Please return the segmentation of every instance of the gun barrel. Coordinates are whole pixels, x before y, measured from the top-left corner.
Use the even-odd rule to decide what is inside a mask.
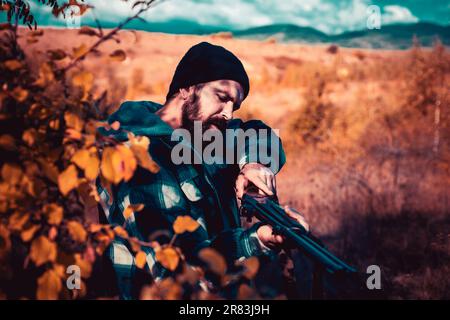
[[[307,231],[296,221],[290,218],[280,206],[270,199],[265,199],[263,203],[245,194],[242,200],[243,207],[251,211],[256,215],[258,219],[269,224],[279,233],[290,239],[305,252],[308,256],[324,265],[330,273],[341,271],[350,272],[355,272],[357,271],[335,256],[324,247],[316,242],[309,236]]]

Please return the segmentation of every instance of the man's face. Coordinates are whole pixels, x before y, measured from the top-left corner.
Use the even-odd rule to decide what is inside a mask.
[[[194,121],[202,121],[203,131],[210,129],[225,130],[227,124],[233,117],[233,112],[238,110],[243,99],[243,91],[242,87],[238,82],[231,80],[217,80],[195,86],[183,105],[182,116],[182,127],[190,131],[194,129]]]

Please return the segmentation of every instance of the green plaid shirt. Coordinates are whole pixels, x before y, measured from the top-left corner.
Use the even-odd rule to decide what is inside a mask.
[[[256,236],[257,224],[245,231],[241,226],[234,188],[234,184],[241,167],[249,158],[245,155],[240,159],[240,165],[213,164],[189,165],[185,164],[175,165],[170,158],[171,149],[177,142],[171,141],[172,128],[154,114],[162,105],[147,101],[124,102],[118,110],[109,117],[108,122],[120,121],[122,127],[112,135],[118,140],[126,141],[128,131],[149,137],[151,141],[149,151],[153,159],[160,167],[160,171],[155,174],[139,167],[130,181],[113,186],[113,202],[109,205],[110,194],[98,183],[98,191],[101,198],[104,217],[109,224],[124,226],[129,235],[143,241],[147,241],[161,231],[172,232],[172,224],[179,215],[189,215],[199,223],[200,227],[192,233],[187,232],[177,237],[176,245],[180,247],[189,262],[196,264],[196,253],[201,249],[208,246],[216,249],[230,262],[241,258],[268,253],[270,250],[263,245]],[[116,275],[120,298],[125,299],[133,299],[138,297],[139,280],[137,276],[138,271],[130,245],[125,239],[116,238],[108,249],[107,255],[111,260]],[[150,247],[142,246],[142,250],[147,254],[145,272],[150,273],[154,281],[158,281],[171,273],[156,261],[154,250]],[[238,119],[230,121],[229,128],[255,129],[264,128],[270,129],[259,121],[242,122]],[[278,170],[284,164],[285,158],[280,141],[279,150],[270,150],[270,140],[261,139],[269,148],[271,157],[278,157],[280,164]],[[123,212],[129,204],[144,204],[144,210],[132,214],[125,220]],[[99,132],[104,135],[112,134],[100,127]]]

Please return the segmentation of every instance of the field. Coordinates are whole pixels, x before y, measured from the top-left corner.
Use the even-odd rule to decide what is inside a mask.
[[[406,51],[348,49],[332,46],[311,46],[278,43],[274,40],[260,41],[233,39],[227,34],[204,36],[169,35],[153,33],[121,31],[119,35],[120,43],[111,41],[98,48],[104,55],[92,55],[77,67],[95,74],[92,86],[95,96],[106,90],[108,102],[115,106],[126,100],[150,100],[163,103],[172,75],[179,60],[190,46],[204,40],[223,45],[242,59],[251,81],[250,94],[236,115],[245,119],[261,119],[273,128],[278,129],[287,153],[287,163],[278,176],[277,182],[280,201],[296,207],[307,217],[313,229],[335,252],[362,270],[373,264],[379,265],[382,271],[382,284],[386,297],[392,299],[450,299],[450,293],[450,148],[450,55],[447,48],[437,44],[432,48],[421,48],[416,44]],[[92,43],[93,39],[74,30],[44,29],[44,34],[36,41],[21,28],[19,41],[36,73],[41,62],[45,60],[44,50],[61,48],[70,51]],[[127,58],[116,61],[107,55],[117,49],[123,49]]]

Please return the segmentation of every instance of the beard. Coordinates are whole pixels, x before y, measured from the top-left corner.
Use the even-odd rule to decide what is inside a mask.
[[[192,135],[194,131],[194,121],[202,121],[202,133],[209,129],[212,129],[214,125],[219,131],[224,132],[227,126],[227,121],[222,116],[218,115],[211,115],[207,120],[202,120],[200,113],[200,107],[199,98],[197,92],[194,92],[190,99],[186,100],[182,107],[182,128],[187,129]]]

